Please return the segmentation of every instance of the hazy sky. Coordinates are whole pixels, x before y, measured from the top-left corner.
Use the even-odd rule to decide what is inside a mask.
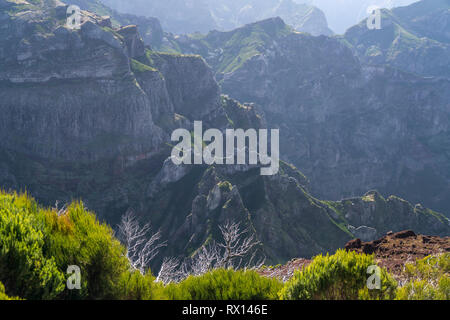
[[[408,5],[418,1],[416,0],[293,0],[299,3],[308,3],[314,5],[324,11],[328,21],[329,27],[335,32],[339,34],[344,33],[346,29],[358,23],[367,16],[366,11],[369,6],[375,5],[384,8],[389,8]]]

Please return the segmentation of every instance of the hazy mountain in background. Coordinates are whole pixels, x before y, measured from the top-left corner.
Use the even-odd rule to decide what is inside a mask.
[[[322,11],[310,5],[296,3],[292,0],[187,0],[131,0],[127,1],[117,0],[101,0],[107,5],[121,12],[158,18],[161,22],[164,30],[177,34],[182,34],[198,32],[204,33],[214,30],[230,30],[248,23],[279,16],[287,23],[299,31],[306,32],[316,35],[328,35],[332,34],[327,24],[326,18]]]
[[[445,0],[427,0],[393,11],[400,16],[413,18],[404,20],[422,36],[413,36],[402,27],[400,19],[379,30],[368,30],[363,23],[348,32],[349,40],[338,37],[315,37],[293,32],[279,19],[270,19],[245,26],[229,32],[213,32],[203,35],[177,37],[176,43],[182,52],[201,54],[213,68],[224,93],[240,101],[257,103],[267,115],[269,127],[280,127],[281,154],[309,177],[313,194],[322,198],[335,199],[361,194],[364,190],[375,189],[385,194],[397,194],[407,199],[450,213],[450,97],[449,66],[445,43],[421,37],[426,35],[444,41],[448,31],[448,8],[441,5]],[[380,59],[376,61],[364,54],[367,45],[380,47]],[[354,55],[361,51],[361,60]],[[424,8],[431,8],[431,15]],[[425,77],[431,74],[440,77]]]
[[[394,7],[405,6],[417,1],[418,0],[292,0],[298,3],[304,3],[318,7],[321,10],[325,13],[329,25],[332,31],[339,34],[344,33],[347,29],[354,25],[359,23],[362,20],[367,17],[367,8],[374,5],[382,8],[386,8],[390,9]]]
[[[428,76],[441,76],[450,78],[450,0],[424,0],[405,7],[401,7],[390,10],[382,10],[381,29],[377,30],[369,30],[365,20],[348,30],[343,37],[350,43],[361,60],[370,64],[386,64],[407,71]]]

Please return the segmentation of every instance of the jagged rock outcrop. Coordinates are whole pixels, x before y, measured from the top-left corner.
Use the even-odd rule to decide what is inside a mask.
[[[175,114],[175,110],[181,114],[188,114],[191,105],[199,115],[208,114],[213,107],[218,105],[219,97],[218,88],[208,68],[200,57],[160,56],[157,63],[168,65],[161,72],[141,62],[150,51],[144,45],[135,26],[113,28],[107,27],[109,18],[101,17],[86,11],[82,12],[82,24],[80,30],[70,30],[65,24],[67,5],[57,2],[47,2],[40,4],[25,3],[23,7],[17,7],[15,2],[3,0],[0,3],[3,22],[0,32],[0,91],[2,116],[0,133],[4,138],[0,147],[9,151],[4,153],[4,165],[16,162],[19,167],[32,159],[42,161],[84,163],[88,166],[105,161],[117,161],[119,166],[127,166],[139,159],[151,157],[160,152],[174,126],[189,126],[189,121]],[[14,178],[15,173],[9,170],[3,176],[16,188],[28,182],[22,178]],[[176,82],[176,73],[183,71],[182,77],[190,80]],[[182,100],[192,102],[184,107]],[[18,154],[25,162],[17,161]],[[49,194],[47,201],[55,197]]]
[[[256,103],[266,115],[268,128],[280,128],[281,154],[282,158],[294,164],[311,179],[311,192],[321,198],[336,199],[360,195],[371,189],[379,190],[383,195],[396,194],[409,200],[450,214],[450,187],[449,162],[450,124],[449,119],[450,81],[439,78],[425,78],[385,66],[368,66],[360,62],[349,47],[338,39],[326,37],[315,37],[289,31],[281,19],[269,19],[228,32],[214,32],[196,39],[188,38],[179,46],[184,52],[201,54],[213,68],[224,93],[240,101]]]

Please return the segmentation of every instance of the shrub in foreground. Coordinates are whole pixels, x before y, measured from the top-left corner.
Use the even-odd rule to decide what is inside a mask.
[[[398,289],[396,299],[401,300],[450,300],[450,253],[446,253],[438,256],[429,256],[414,263],[409,263],[405,265],[405,270],[406,282],[402,287]]]
[[[235,271],[230,269],[217,269],[200,276],[191,276],[177,284],[170,284],[165,288],[166,294],[168,299],[181,300],[273,300],[278,298],[277,294],[282,287],[282,283],[279,280],[262,277],[257,272],[240,270]]]
[[[395,294],[396,283],[393,279],[384,269],[380,269],[380,289],[369,290],[367,287],[367,281],[370,275],[367,273],[369,266],[376,265],[373,256],[351,252],[344,250],[339,250],[333,255],[320,255],[315,257],[310,265],[302,270],[296,271],[292,279],[286,283],[285,287],[280,291],[280,298],[284,300],[345,300],[368,299],[393,299]]]
[[[0,280],[5,286],[9,294],[28,299],[113,299],[118,297],[116,287],[124,273],[129,271],[129,264],[124,254],[125,249],[113,235],[113,230],[105,224],[99,223],[95,216],[84,208],[83,204],[76,201],[65,210],[58,212],[54,209],[46,209],[39,207],[35,201],[27,195],[11,194],[0,192]],[[77,265],[81,271],[81,290],[66,290],[66,282],[70,274],[65,273],[70,265]]]
[[[45,234],[42,229],[38,216],[38,209],[36,204],[25,195],[20,196],[1,193],[0,196],[0,280],[6,286],[9,294],[29,299],[50,299],[55,298],[64,290],[64,274],[57,268],[55,260],[45,254]]]
[[[100,223],[96,218],[94,214],[86,210],[81,202],[73,202],[62,215],[53,210],[43,211],[47,237],[46,239],[48,255],[54,257],[59,268],[65,272],[70,264],[79,266],[81,271],[81,290],[67,290],[63,292],[62,298],[77,299],[113,299],[118,297],[116,287],[120,280],[123,273],[129,271],[129,263],[125,256],[125,249],[115,237],[113,231],[108,225]]]
[[[124,272],[122,275],[117,287],[117,292],[116,296],[120,299],[125,300],[167,300],[166,287],[160,282],[155,282],[155,277],[149,272],[143,276],[139,271],[131,271],[129,272]]]

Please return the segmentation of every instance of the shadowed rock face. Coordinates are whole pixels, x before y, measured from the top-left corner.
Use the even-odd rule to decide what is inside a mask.
[[[272,262],[276,263],[300,256],[309,257],[317,253],[335,250],[353,237],[351,229],[372,228],[378,233],[397,228],[417,228],[431,233],[448,234],[448,221],[442,215],[396,198],[386,200],[376,194],[341,202],[329,202],[316,199],[308,193],[308,180],[294,167],[281,161],[277,176],[260,177],[260,168],[247,166],[195,166],[174,168],[168,159],[171,151],[169,137],[173,129],[181,127],[192,129],[192,120],[202,120],[205,128],[262,128],[278,123],[285,110],[274,105],[264,105],[266,116],[256,104],[243,104],[222,95],[211,71],[201,57],[157,53],[144,46],[135,26],[111,28],[108,20],[84,11],[84,22],[80,30],[68,30],[64,26],[66,6],[60,4],[30,5],[16,9],[10,1],[0,0],[1,12],[7,12],[0,34],[0,113],[0,185],[4,188],[27,191],[47,205],[80,198],[103,219],[115,226],[121,215],[130,209],[162,231],[169,244],[161,256],[188,256],[210,239],[218,236],[218,225],[227,220],[235,220],[255,234],[262,243],[261,252]],[[314,70],[306,68],[314,55],[323,60],[326,51],[342,56],[341,65],[323,67],[332,75],[345,75],[351,79],[340,82],[356,90],[365,84],[362,69],[338,42],[324,37],[316,38],[296,34],[291,35],[312,44],[320,40],[325,47],[322,54],[312,47],[309,55],[305,54],[300,66],[312,76]],[[314,114],[320,124],[325,114],[319,108]],[[292,38],[292,44],[284,43],[285,47],[304,48]],[[318,95],[323,82],[317,77],[315,87]],[[375,72],[371,79],[384,74],[384,69]],[[261,58],[249,58],[249,64]],[[281,24],[280,19],[274,19],[270,21]]]
[[[189,37],[177,40],[184,52],[201,54],[213,68],[224,93],[240,101],[253,102],[260,106],[266,115],[268,126],[280,128],[281,156],[298,167],[311,179],[311,193],[323,198],[336,199],[363,194],[366,190],[375,189],[384,194],[397,194],[410,200],[450,213],[449,145],[450,141],[450,82],[442,78],[426,78],[386,66],[368,66],[353,55],[352,48],[344,44],[338,38],[316,37],[290,32],[280,19],[270,19],[225,33],[213,32],[200,38]]]
[[[352,57],[348,51],[331,40],[319,39],[305,39],[301,36],[296,35],[280,41],[274,55],[268,54],[253,58],[241,69],[224,76],[222,86],[225,92],[243,101],[254,101],[263,107],[272,126],[278,126],[281,130],[282,154],[311,178],[313,193],[322,197],[334,199],[362,193],[362,189],[377,189],[384,193],[395,193],[417,202],[425,202],[447,212],[450,206],[448,202],[450,191],[448,140],[450,127],[449,116],[449,95],[450,83],[445,80],[426,80],[385,68],[372,68],[360,67],[352,61]],[[247,77],[255,74],[260,71],[257,81],[242,81]]]
[[[145,56],[147,50],[135,26],[110,29],[108,19],[83,11],[83,23],[80,30],[69,30],[65,25],[67,6],[63,4],[35,6],[30,5],[18,13],[14,3],[4,0],[1,6],[8,16],[0,31],[0,87],[1,109],[4,115],[1,119],[1,135],[12,138],[2,140],[1,146],[28,154],[56,160],[91,162],[120,155],[136,155],[157,151],[168,135],[161,126],[171,126],[174,110],[180,114],[191,114],[199,120],[218,105],[219,94],[217,85],[209,69],[200,58],[163,56],[157,60],[162,72],[141,64],[135,60]],[[176,77],[187,80],[176,82]]]
[[[349,50],[332,39],[316,38],[293,34],[279,40],[260,54],[254,56],[233,72],[224,74],[221,84],[224,91],[239,100],[256,102],[265,111],[270,127],[280,127],[281,155],[305,172],[312,182],[311,191],[324,198],[336,199],[363,193],[363,189],[377,189],[386,194],[395,193],[417,202],[422,202],[448,212],[450,189],[448,141],[450,126],[449,118],[450,84],[447,80],[424,79],[383,67],[361,67]]]
[[[48,5],[21,11],[7,21],[0,36],[2,51],[0,55],[0,93],[2,116],[1,121],[1,135],[10,139],[3,139],[1,146],[27,154],[57,160],[95,161],[99,159],[112,157],[120,153],[131,154],[152,151],[162,142],[163,131],[154,124],[152,113],[152,97],[145,94],[136,82],[130,66],[130,59],[143,53],[143,44],[135,29],[123,29],[112,32],[101,26],[102,18],[85,12],[83,25],[80,30],[70,30],[64,26],[67,6],[60,4],[54,6]],[[165,88],[161,82],[160,91],[152,93],[158,96],[163,95]]]
[[[197,56],[185,56],[166,54],[161,53],[152,55],[153,66],[159,70],[164,76],[169,94],[173,102],[174,106],[175,112],[184,116],[192,121],[202,119],[210,113],[219,108],[219,100],[220,92],[219,87],[214,79],[213,71],[206,65],[204,61]]]

